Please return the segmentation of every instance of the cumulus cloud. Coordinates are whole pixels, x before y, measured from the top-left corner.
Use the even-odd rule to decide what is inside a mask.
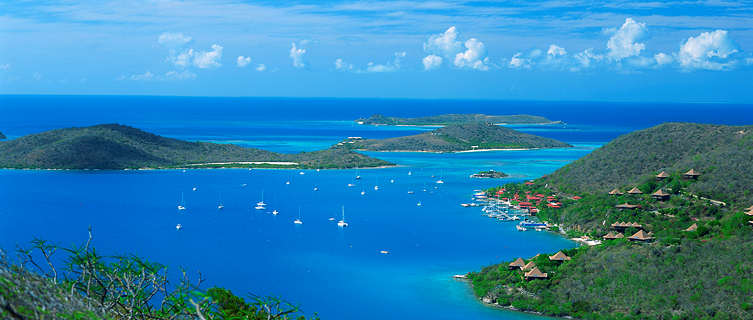
[[[257,71],[261,72],[266,70],[267,68],[265,64],[258,64],[256,68],[256,72]]]
[[[298,48],[298,47],[294,41],[291,45],[291,49],[290,50],[289,55],[292,60],[293,66],[296,68],[301,68],[305,67],[305,64],[303,60],[303,56],[305,55],[306,51],[306,49],[302,48]]]
[[[674,60],[672,56],[664,53],[658,53],[654,55],[654,59],[657,66],[661,66],[669,64],[673,62]]]
[[[343,60],[344,59],[338,58],[334,61],[335,68],[336,70],[341,71],[352,71],[354,68],[353,64],[347,63]]]
[[[372,62],[367,63],[366,72],[392,72],[400,69],[401,62],[404,57],[408,54],[404,51],[399,52],[394,52],[394,56],[392,61],[386,64],[376,64]]]
[[[431,54],[423,58],[422,61],[424,68],[424,70],[432,70],[440,67],[443,61],[442,57],[435,55]]]
[[[682,45],[677,55],[677,60],[683,68],[688,69],[723,70],[733,67],[735,62],[727,59],[732,55],[738,51],[736,46],[733,41],[729,38],[727,30],[716,30],[712,32],[704,32],[695,37],[689,37]]]
[[[626,18],[626,19],[622,26],[617,30],[614,33],[607,42],[608,56],[611,60],[619,61],[625,58],[637,56],[645,49],[645,44],[637,42],[643,38],[646,33],[646,24],[637,22],[631,18]]]
[[[551,57],[555,57],[567,55],[567,51],[562,47],[558,46],[554,44],[551,44],[548,49],[547,51],[547,55]]]
[[[454,62],[455,66],[463,68],[468,68],[485,71],[489,69],[488,64],[488,57],[486,57],[486,50],[484,44],[480,41],[474,38],[471,38],[464,43],[466,50],[463,52],[456,54]]]
[[[131,80],[136,81],[153,80],[155,77],[155,75],[149,71],[147,71],[141,74],[133,74],[127,77],[127,79]]]
[[[237,66],[242,68],[245,67],[251,63],[251,59],[250,57],[238,56],[237,59],[236,64],[237,62]]]
[[[523,57],[523,53],[521,52],[517,52],[519,53],[514,54],[512,58],[510,60],[508,66],[511,68],[517,69],[530,68],[531,66],[531,60]]]
[[[174,65],[185,68],[186,67],[192,66],[203,69],[212,68],[221,66],[220,60],[222,56],[223,47],[214,43],[209,51],[199,51],[192,49],[185,50],[178,54],[170,58],[170,60]]]
[[[158,81],[181,80],[190,80],[196,78],[196,74],[187,70],[180,71],[169,71],[164,74],[155,74],[149,71],[144,72],[144,73],[120,76],[117,80],[144,81]]]
[[[178,47],[186,44],[193,39],[189,36],[185,35],[181,33],[163,32],[165,33],[160,34],[158,38],[158,43],[166,46],[173,47]]]
[[[452,61],[453,65],[459,68],[468,68],[478,70],[489,70],[484,43],[474,37],[462,42],[458,33],[456,27],[452,26],[442,33],[430,36],[423,46],[425,52],[429,54],[423,59],[425,71],[439,67],[443,60]],[[429,69],[426,67],[428,62]]]
[[[187,70],[184,70],[180,71],[169,71],[165,73],[164,78],[166,80],[189,80],[194,79],[196,78],[196,74]]]
[[[575,55],[575,58],[579,65],[572,68],[575,68],[570,70],[578,70],[581,68],[587,68],[591,67],[593,63],[598,62],[604,59],[604,55],[594,53],[592,48],[589,48]]]

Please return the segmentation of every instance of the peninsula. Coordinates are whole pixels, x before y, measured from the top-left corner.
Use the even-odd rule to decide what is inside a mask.
[[[470,175],[471,178],[503,178],[508,177],[508,174],[504,173],[500,171],[492,170],[487,170],[485,171],[481,171],[477,173]]]
[[[346,168],[391,166],[391,163],[365,155],[337,146],[324,150],[294,154],[286,154],[228,144],[221,144],[202,142],[191,142],[159,136],[132,127],[116,124],[106,124],[93,126],[59,129],[0,142],[0,168],[35,169],[122,169],[167,168],[260,167],[269,168]]]
[[[553,121],[544,117],[524,114],[514,115],[496,115],[474,114],[446,114],[431,116],[412,118],[386,117],[385,116],[376,114],[366,118],[360,118],[355,120],[358,124],[377,125],[423,126],[441,126],[471,122],[479,122],[497,124],[551,124],[562,123],[559,121]]]
[[[522,195],[539,218],[554,230],[590,242],[589,246],[506,261],[468,274],[476,295],[490,305],[559,316],[569,316],[585,319],[692,319],[715,318],[738,319],[749,318],[753,307],[753,266],[749,262],[753,260],[753,200],[748,192],[753,180],[753,126],[729,126],[686,123],[668,123],[622,136],[548,176],[522,184],[509,184],[488,190],[487,195],[517,201]]]
[[[461,124],[454,124],[416,135],[384,139],[349,139],[339,144],[350,149],[372,151],[399,151],[422,152],[460,152],[467,151],[527,149],[572,147],[568,144],[557,140],[520,132],[509,128],[481,122],[469,122]]]

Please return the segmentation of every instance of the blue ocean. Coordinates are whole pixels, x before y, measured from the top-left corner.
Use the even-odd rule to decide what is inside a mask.
[[[10,138],[57,128],[118,122],[172,138],[236,144],[282,152],[310,151],[325,148],[349,136],[380,138],[416,134],[428,128],[358,126],[352,120],[378,113],[390,116],[418,116],[445,113],[533,114],[566,122],[558,125],[514,126],[518,130],[562,140],[576,147],[565,149],[438,154],[422,153],[368,153],[401,166],[383,169],[341,170],[255,170],[237,169],[117,171],[58,171],[0,170],[0,246],[8,251],[37,237],[67,246],[85,243],[88,225],[94,229],[94,244],[100,252],[111,254],[135,254],[170,266],[204,274],[206,286],[225,286],[240,295],[250,294],[279,296],[300,306],[306,314],[317,313],[324,319],[530,319],[538,316],[487,308],[475,299],[468,285],[451,276],[477,270],[486,265],[575,246],[573,242],[548,232],[517,232],[512,224],[483,217],[478,208],[463,208],[475,189],[540,177],[559,168],[623,134],[669,121],[738,124],[753,124],[753,105],[687,104],[365,99],[306,99],[117,96],[0,96],[0,131]],[[470,179],[469,175],[483,169],[495,169],[510,174],[510,178],[499,180]],[[338,228],[330,218],[340,219],[344,208],[348,228]],[[253,208],[261,199],[269,205],[264,211]],[[187,210],[177,211],[177,205],[182,203]],[[292,223],[298,217],[304,224]]]

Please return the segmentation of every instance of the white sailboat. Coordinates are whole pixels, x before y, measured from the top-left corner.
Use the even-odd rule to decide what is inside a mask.
[[[279,213],[276,209],[272,211],[272,214],[276,216],[276,215],[280,214]]]
[[[345,221],[344,212],[344,206],[342,206],[342,220],[338,221],[337,223],[338,227],[347,227],[348,225],[349,224]]]
[[[219,200],[218,207],[217,205],[218,210],[220,210],[224,209],[224,206],[222,201],[221,192],[219,195]]]
[[[420,200],[417,204],[418,207],[422,206],[422,202]]]
[[[360,173],[359,175],[359,170],[357,169],[355,178],[356,180],[360,180],[361,178]]]
[[[301,211],[299,207],[299,215],[297,219],[295,219],[293,223],[295,224],[302,225],[303,223],[302,219],[301,218]]]
[[[257,209],[265,209],[262,207],[266,206],[266,203],[264,201],[264,191],[262,191],[261,201],[259,202],[257,202]],[[261,207],[263,208],[258,208]]]
[[[182,224],[177,224],[175,228],[176,228],[176,231],[180,231],[183,227],[182,228]]]
[[[178,210],[181,211],[186,210],[186,207],[184,205],[184,195],[185,194],[181,193],[181,201],[179,205],[177,207]]]
[[[366,194],[365,191],[366,190],[362,190],[360,194],[362,195],[362,196]]]

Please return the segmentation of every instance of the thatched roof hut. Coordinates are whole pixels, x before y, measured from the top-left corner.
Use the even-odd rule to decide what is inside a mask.
[[[656,179],[658,180],[662,180],[667,178],[671,176],[663,170],[662,172],[656,175]]]
[[[624,236],[622,233],[618,232],[614,232],[610,231],[608,234],[603,237],[606,240],[611,240],[624,238]]]
[[[643,192],[639,189],[636,187],[632,188],[632,189],[628,191],[628,194],[643,194]]]
[[[611,195],[620,195],[624,194],[618,189],[616,188],[614,189],[607,194]]]
[[[690,170],[684,173],[683,176],[684,178],[689,179],[696,179],[702,174],[692,169],[690,169]]]
[[[525,271],[530,270],[534,268],[536,268],[536,264],[532,261],[531,261],[527,263],[521,270]]]
[[[641,206],[637,205],[634,205],[626,203],[622,204],[619,204],[615,206],[615,208],[620,209],[625,209],[632,210],[637,208]]]
[[[653,237],[652,237],[643,230],[639,230],[639,231],[632,235],[633,236],[628,237],[629,240],[634,241],[648,241],[653,240]]]
[[[650,195],[657,200],[662,201],[666,200],[670,198],[670,194],[666,193],[663,189],[660,189]]]
[[[698,229],[698,225],[695,223],[692,224],[692,225],[682,231],[688,232],[692,232],[697,230]]]
[[[572,259],[561,251],[558,251],[555,255],[549,256],[549,260],[554,261],[558,261],[562,262],[563,261],[568,261]]]
[[[522,258],[517,258],[517,259],[509,264],[508,263],[508,268],[511,269],[520,269],[524,267],[526,263],[525,262]]]
[[[524,276],[526,280],[539,279],[545,279],[548,277],[547,273],[542,273],[538,268],[534,267],[531,271],[525,273]]]

